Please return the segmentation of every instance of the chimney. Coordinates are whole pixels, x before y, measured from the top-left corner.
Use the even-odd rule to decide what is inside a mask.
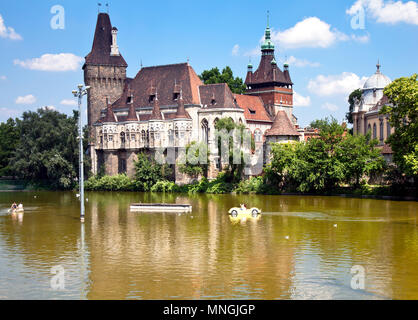
[[[117,43],[117,35],[118,29],[115,27],[113,27],[112,30],[112,40],[111,51],[110,55],[113,56],[118,56],[120,55],[119,50]]]

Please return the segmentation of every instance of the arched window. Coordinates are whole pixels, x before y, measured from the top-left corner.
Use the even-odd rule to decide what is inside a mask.
[[[201,123],[201,132],[202,142],[206,143],[207,145],[209,142],[209,125],[207,120],[205,119],[203,119]]]
[[[125,142],[125,134],[126,133],[122,132],[120,134],[120,140],[123,145]]]
[[[145,144],[146,140],[146,134],[145,130],[142,130],[141,133],[141,142]]]
[[[254,138],[255,142],[261,142],[262,140],[262,132],[260,130],[256,130],[254,133]]]
[[[168,130],[169,144],[172,145],[174,144],[174,139],[173,132],[170,128],[170,130]]]
[[[383,119],[380,119],[379,134],[379,139],[382,144],[384,140],[384,132],[383,123]]]
[[[391,127],[389,122],[387,120],[387,139],[390,137],[391,133]]]
[[[374,123],[373,128],[373,139],[376,139],[377,137],[377,130],[376,123]]]

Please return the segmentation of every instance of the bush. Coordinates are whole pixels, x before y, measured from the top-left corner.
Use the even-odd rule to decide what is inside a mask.
[[[161,192],[163,193],[176,192],[178,191],[178,187],[174,182],[168,181],[159,181],[151,187],[151,192]]]
[[[135,182],[131,179],[125,174],[121,174],[114,176],[107,176],[99,177],[95,176],[88,179],[85,183],[85,189],[92,191],[132,191],[136,190]]]
[[[237,193],[243,194],[258,193],[262,193],[265,182],[263,177],[251,177],[250,179],[241,181],[238,185],[238,186],[234,191]]]

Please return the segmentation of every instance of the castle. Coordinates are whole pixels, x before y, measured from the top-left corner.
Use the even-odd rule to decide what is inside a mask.
[[[253,72],[253,66],[249,63],[245,84],[247,89],[245,94],[233,94],[227,84],[215,84],[205,85],[188,63],[142,67],[133,79],[126,76],[127,64],[120,51],[117,42],[118,28],[112,27],[109,15],[105,13],[99,13],[91,52],[86,56],[83,68],[85,84],[90,87],[88,98],[89,151],[92,165],[92,173],[96,174],[101,170],[110,175],[126,173],[130,176],[134,175],[134,162],[139,152],[153,153],[158,148],[184,148],[193,141],[206,143],[210,151],[215,145],[215,123],[222,118],[230,118],[236,123],[244,124],[253,136],[256,146],[255,150],[265,150],[269,142],[287,142],[301,139],[297,129],[297,119],[293,114],[293,85],[287,63],[282,71],[275,60],[274,49],[269,26],[265,29],[265,39],[261,49],[261,60],[257,70]],[[214,179],[222,168],[217,151],[209,154],[208,179]],[[188,179],[175,168],[175,178],[178,183],[186,183]],[[263,154],[263,163],[267,158]]]
[[[355,101],[355,104],[353,112],[353,132],[356,134],[360,134],[364,135],[370,132],[373,139],[377,139],[379,143],[377,146],[380,150],[383,156],[387,162],[391,162],[393,153],[391,146],[385,143],[385,142],[394,131],[389,122],[389,115],[383,115],[379,113],[384,106],[389,104],[388,98],[384,94],[384,88],[392,82],[386,75],[382,74],[380,69],[381,67],[379,61],[376,66],[377,68],[375,74],[368,78],[361,90],[362,94],[361,99]]]

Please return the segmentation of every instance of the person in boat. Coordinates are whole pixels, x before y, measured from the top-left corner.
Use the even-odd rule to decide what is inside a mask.
[[[21,202],[18,206],[19,211],[20,210],[23,210],[23,205]]]
[[[241,210],[247,210],[247,208],[245,204],[241,204]]]
[[[11,207],[11,210],[16,210],[18,206],[16,206],[18,205],[14,202]]]

